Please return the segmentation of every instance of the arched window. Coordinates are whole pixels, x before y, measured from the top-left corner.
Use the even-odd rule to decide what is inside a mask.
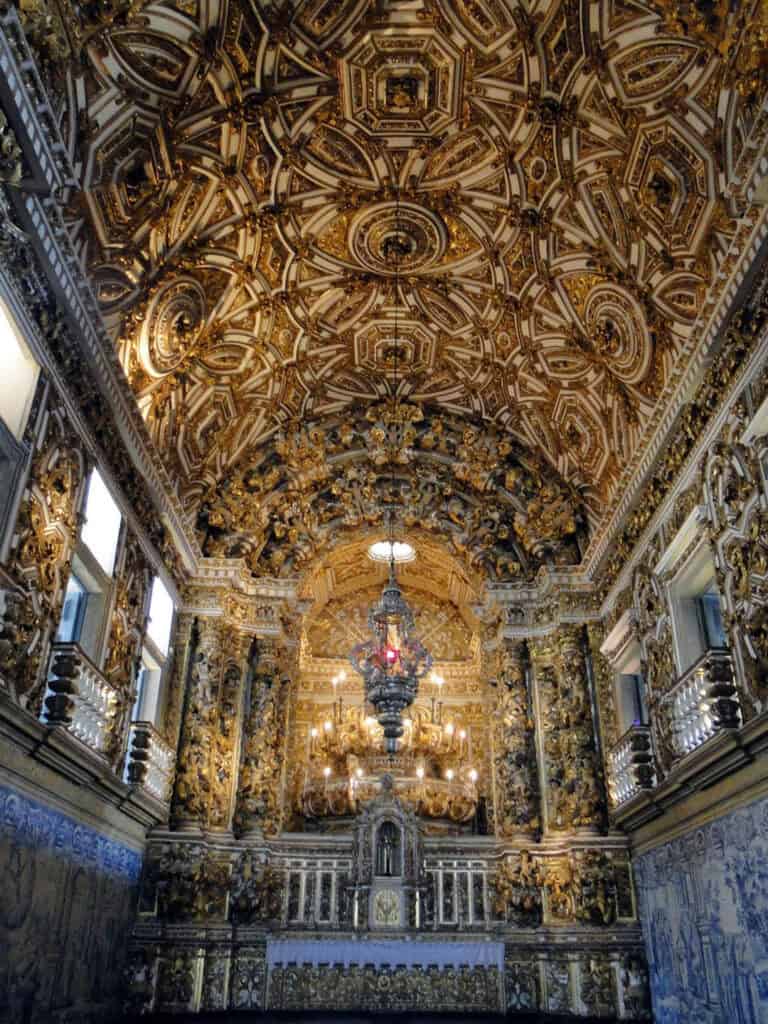
[[[393,821],[384,821],[378,830],[376,846],[376,875],[389,877],[401,875],[401,869],[400,830]]]

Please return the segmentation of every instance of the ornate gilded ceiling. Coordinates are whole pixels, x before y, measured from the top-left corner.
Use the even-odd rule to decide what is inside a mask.
[[[681,5],[640,0],[299,0],[293,4],[182,0],[83,10],[80,27],[84,69],[71,87],[77,99],[84,191],[70,218],[140,407],[193,516],[202,508],[209,548],[221,552],[248,520],[249,541],[239,536],[255,568],[287,573],[310,549],[279,553],[281,536],[294,543],[328,541],[314,524],[328,486],[343,506],[343,516],[362,526],[381,491],[388,464],[372,461],[350,478],[352,463],[339,454],[332,473],[311,446],[345,445],[342,413],[392,397],[394,367],[398,397],[422,409],[429,424],[441,415],[510,445],[551,491],[523,499],[503,484],[480,547],[470,559],[499,578],[527,572],[540,537],[529,542],[520,534],[554,495],[559,527],[545,539],[545,556],[572,561],[583,517],[595,523],[610,500],[657,404],[674,381],[703,298],[717,286],[740,211],[724,192],[755,112],[754,69],[764,59],[753,42],[742,43],[752,4]],[[448,522],[461,548],[482,518],[483,488],[456,475],[457,452],[430,462],[434,500],[415,506],[413,515]],[[287,500],[281,452],[302,424],[311,423],[307,463]],[[419,473],[423,453],[402,466],[403,480]]]

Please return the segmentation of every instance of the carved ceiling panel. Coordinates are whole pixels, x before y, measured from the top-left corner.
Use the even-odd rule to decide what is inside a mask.
[[[334,425],[341,410],[391,397],[492,424],[559,473],[559,487],[578,487],[589,518],[599,518],[679,362],[698,310],[717,279],[739,212],[723,192],[764,85],[762,57],[744,37],[752,5],[715,3],[683,20],[677,4],[634,0],[373,0],[304,0],[251,6],[243,0],[180,1],[108,7],[82,35],[85,68],[76,84],[83,159],[83,202],[69,209],[70,228],[80,240],[137,400],[193,512],[222,480],[229,489],[278,428],[304,421]],[[300,513],[301,495],[279,511],[290,537]]]
[[[378,601],[381,595],[381,587],[369,587],[328,602],[317,616],[309,622],[306,628],[309,654],[316,658],[346,658],[352,645],[366,640],[369,636],[367,618],[370,607]],[[404,594],[414,612],[416,625],[415,632],[437,661],[463,661],[472,659],[475,653],[472,632],[455,606],[423,591],[404,586]]]
[[[461,614],[472,630],[478,626],[471,607],[481,600],[482,580],[469,574],[459,557],[449,549],[442,537],[436,538],[418,526],[407,530],[397,529],[397,537],[411,543],[416,549],[416,559],[398,565],[398,578],[406,588],[417,589],[441,600],[448,600],[461,609]],[[351,539],[348,533],[343,541],[327,549],[312,565],[310,573],[305,576],[299,595],[302,601],[311,601],[315,615],[331,597],[342,598],[360,589],[374,587],[381,589],[387,577],[387,565],[368,558],[368,549],[373,541],[386,539],[388,531],[382,527],[360,531],[359,537]]]

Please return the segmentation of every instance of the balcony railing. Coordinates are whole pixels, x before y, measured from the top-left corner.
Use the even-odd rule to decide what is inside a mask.
[[[64,727],[97,754],[108,757],[113,748],[115,721],[119,705],[117,693],[76,643],[53,643],[49,666],[48,687],[42,718],[46,725]]]
[[[653,752],[649,726],[635,724],[625,733],[613,747],[608,756],[608,786],[612,804],[618,806],[630,800],[644,790],[653,788],[656,783]]]
[[[162,738],[155,728],[148,722],[131,722],[125,773],[125,781],[135,785],[139,785],[161,802],[165,803],[169,800],[173,774],[174,760],[173,750]]]
[[[741,723],[741,715],[730,654],[725,648],[709,649],[683,676],[666,696],[662,704],[662,711],[667,717],[668,731],[675,754],[679,757],[689,754],[720,732],[738,728]]]

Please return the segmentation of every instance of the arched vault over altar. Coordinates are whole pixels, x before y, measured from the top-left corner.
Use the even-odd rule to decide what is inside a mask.
[[[481,581],[530,580],[542,564],[572,565],[578,562],[588,523],[580,493],[560,477],[536,451],[526,447],[505,432],[430,405],[383,402],[345,409],[342,413],[280,430],[269,443],[251,450],[224,480],[209,488],[201,500],[198,522],[203,550],[211,556],[243,558],[254,574],[301,578],[332,546],[353,537],[381,538],[388,508],[393,508],[399,529],[439,538],[461,565],[467,578]]]

